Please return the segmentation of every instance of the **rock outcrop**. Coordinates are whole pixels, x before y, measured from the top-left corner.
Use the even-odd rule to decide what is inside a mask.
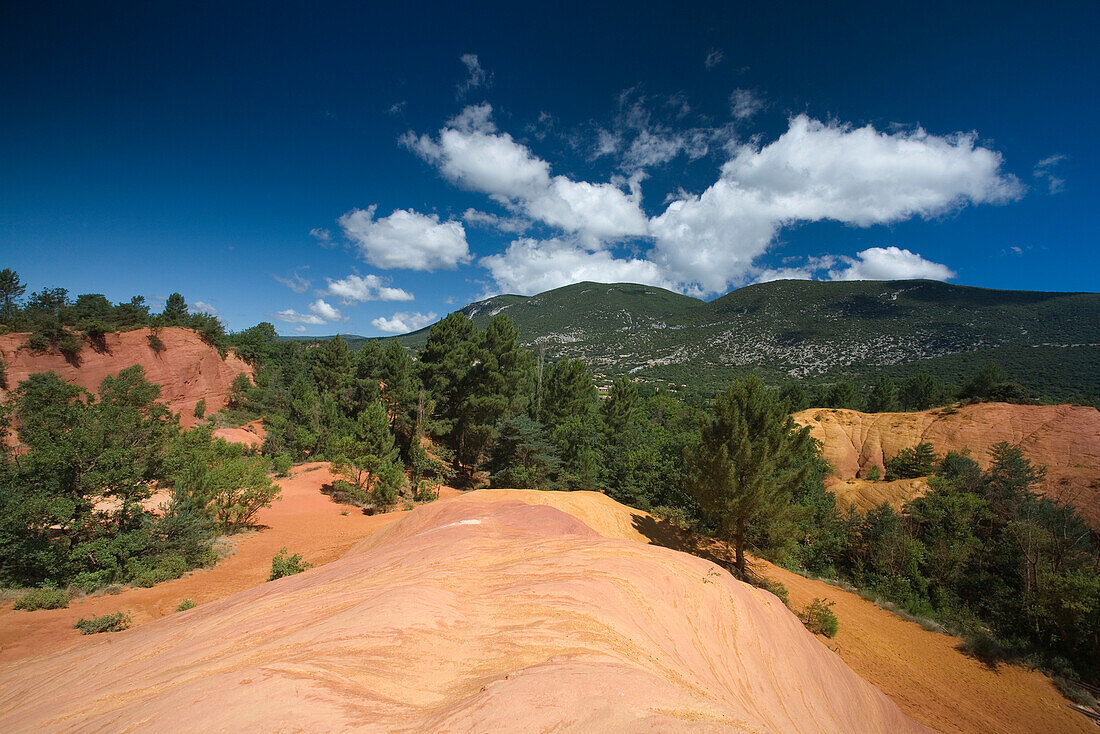
[[[902,450],[923,442],[930,442],[938,453],[969,450],[970,456],[984,468],[989,467],[991,446],[1003,441],[1018,447],[1032,463],[1047,466],[1047,477],[1038,490],[1056,500],[1072,503],[1094,527],[1100,528],[1100,412],[1091,407],[1067,405],[1041,406],[994,403],[981,403],[952,408],[943,408],[920,412],[871,414],[841,409],[809,409],[794,415],[796,422],[810,427],[812,435],[823,443],[823,455],[834,467],[834,482],[856,478],[864,479],[874,465],[884,472],[884,462]],[[914,482],[908,489],[920,493],[924,485]],[[892,501],[901,496],[892,491],[885,499]],[[831,488],[837,487],[843,495],[844,488],[834,483]]]
[[[108,334],[104,337],[101,350],[86,343],[77,364],[70,363],[57,352],[37,353],[25,348],[26,334],[11,334],[0,336],[0,355],[7,366],[7,386],[11,390],[32,373],[53,371],[66,381],[94,392],[104,378],[135,364],[141,364],[148,380],[161,386],[161,399],[175,412],[179,413],[182,425],[188,427],[197,423],[194,412],[197,403],[204,399],[206,413],[213,413],[226,406],[233,379],[239,374],[253,375],[251,367],[231,353],[223,359],[215,348],[204,342],[194,330],[168,326],[158,332],[164,348],[156,352],[149,344],[150,330],[144,329]]]
[[[576,516],[555,507],[472,493],[418,508],[330,564],[52,655],[18,671],[0,669],[0,727],[6,731],[115,730],[177,731],[181,723],[198,730],[539,731],[814,731],[907,732],[926,731],[810,634],[776,597],[737,581],[714,563],[669,549],[603,536]],[[589,502],[592,515],[608,500],[586,493],[571,500]]]

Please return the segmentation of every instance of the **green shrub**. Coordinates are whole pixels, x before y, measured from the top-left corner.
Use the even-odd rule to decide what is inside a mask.
[[[664,520],[681,530],[691,530],[693,523],[691,516],[684,508],[671,506],[662,505],[653,508],[652,514],[660,519]]]
[[[188,598],[189,599],[183,599],[179,604],[176,609],[177,612],[185,611],[194,607],[197,606],[195,602]]]
[[[196,404],[194,411],[194,417],[200,420],[204,420],[206,416],[206,403],[205,398],[201,398]]]
[[[44,586],[29,592],[18,599],[13,605],[13,609],[32,611],[42,609],[57,609],[67,607],[70,599],[68,592],[62,589],[53,588]]]
[[[873,481],[877,481],[881,480],[881,473],[880,469],[877,465],[873,465],[868,471],[866,475],[866,479]]]
[[[277,476],[282,477],[286,477],[290,475],[290,471],[294,463],[294,458],[288,453],[282,452],[275,455],[272,461],[274,470]]]
[[[178,578],[188,571],[190,567],[186,560],[179,554],[171,553],[152,560],[152,566],[141,563],[131,565],[131,580],[137,586],[147,588],[162,582]]]
[[[303,561],[300,554],[289,555],[287,548],[283,547],[277,555],[273,557],[271,571],[269,581],[300,573],[313,567],[312,564]]]
[[[790,606],[789,593],[785,585],[779,582],[763,576],[750,575],[748,579],[751,584],[773,594],[779,598],[785,606]]]
[[[87,619],[80,618],[74,627],[86,635],[108,632],[117,632],[128,628],[132,622],[128,613],[122,612],[117,612]]]
[[[829,600],[815,598],[805,609],[800,616],[803,623],[809,631],[831,638],[837,634],[839,625],[837,617],[831,608],[835,603]]]
[[[153,332],[153,333],[148,334],[147,338],[149,346],[154,352],[158,354],[166,349],[166,346],[157,333]]]

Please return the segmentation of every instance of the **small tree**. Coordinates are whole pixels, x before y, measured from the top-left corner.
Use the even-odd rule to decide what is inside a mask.
[[[743,578],[746,574],[745,541],[750,524],[769,522],[790,510],[793,492],[806,479],[808,464],[799,460],[800,455],[812,446],[808,428],[796,429],[793,421],[786,412],[786,403],[756,377],[749,377],[736,382],[717,398],[712,414],[702,419],[700,443],[686,451],[690,489],[704,511],[710,514],[717,524],[720,538],[734,544],[736,569]]]
[[[923,442],[914,447],[901,450],[895,457],[886,461],[886,476],[888,480],[916,478],[929,476],[934,472],[941,460],[936,454],[931,443]]]
[[[389,485],[395,481],[391,467],[397,463],[398,452],[385,409],[380,403],[373,403],[360,413],[353,433],[340,438],[336,443],[332,462],[334,470],[349,484],[353,494],[362,499],[368,497],[376,478],[385,475]],[[385,497],[385,492],[379,496]]]

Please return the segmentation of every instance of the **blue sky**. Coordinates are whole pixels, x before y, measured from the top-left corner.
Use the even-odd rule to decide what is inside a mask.
[[[780,277],[849,278],[930,277],[983,287],[1097,291],[1098,62],[1092,37],[1100,19],[1096,3],[876,4],[701,5],[556,3],[538,10],[515,4],[165,4],[7,3],[0,29],[0,266],[15,268],[32,290],[54,285],[124,300],[137,293],[156,303],[175,290],[217,312],[232,330],[270,319],[283,334],[390,333],[416,327],[482,296],[503,292],[532,293],[581,279],[645,281],[709,299],[744,284]]]

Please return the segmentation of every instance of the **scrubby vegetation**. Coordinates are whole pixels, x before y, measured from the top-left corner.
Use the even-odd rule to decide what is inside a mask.
[[[823,635],[830,638],[835,637],[839,629],[839,622],[831,608],[835,603],[825,599],[815,598],[799,615],[805,626],[813,633]]]
[[[43,609],[55,609],[68,607],[70,596],[67,591],[55,587],[43,586],[25,594],[15,601],[13,608],[17,610],[33,611]]]
[[[13,390],[0,416],[18,426],[19,447],[5,446],[0,459],[0,583],[19,586],[54,585],[89,591],[121,582],[147,586],[182,575],[189,569],[213,563],[217,556],[211,545],[216,534],[233,531],[248,524],[256,511],[276,497],[278,489],[266,475],[266,459],[246,456],[241,448],[213,438],[209,427],[181,433],[176,418],[158,401],[159,387],[146,381],[141,366],[133,366],[103,380],[95,397],[49,373],[32,375]],[[147,506],[156,485],[170,485],[170,501],[160,510]]]
[[[268,580],[271,581],[288,576],[297,574],[312,568],[312,564],[303,561],[300,554],[289,555],[287,548],[283,547],[277,555],[273,557],[270,575]]]
[[[106,348],[105,336],[110,333],[149,327],[155,329],[148,339],[150,347],[158,353],[165,348],[156,330],[165,326],[179,326],[194,329],[205,341],[223,351],[227,344],[225,329],[216,317],[206,313],[190,313],[182,295],[174,293],[168,298],[162,313],[152,314],[143,296],[135,296],[130,301],[112,304],[101,294],[81,294],[72,299],[65,288],[44,288],[23,299],[26,290],[17,273],[9,269],[0,270],[0,333],[17,332],[30,332],[26,347],[35,352],[59,352],[71,362],[78,363],[86,341],[93,349],[103,352]]]
[[[190,598],[181,600],[176,609],[177,612],[185,611],[193,608],[198,605],[194,602]]]
[[[130,627],[131,619],[128,613],[122,611],[91,618],[81,618],[73,626],[84,635],[121,631]]]

